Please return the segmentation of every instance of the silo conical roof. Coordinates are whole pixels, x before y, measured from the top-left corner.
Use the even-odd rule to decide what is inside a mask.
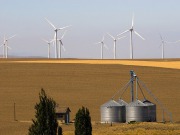
[[[145,99],[144,101],[143,99],[143,103],[147,105],[156,105],[154,103],[150,102],[150,101]]]
[[[100,106],[103,107],[107,107],[118,106],[122,106],[120,104],[112,99],[102,105]]]
[[[121,99],[120,98],[117,102],[121,105],[124,106],[128,105],[128,103]]]
[[[145,106],[147,105],[142,102],[143,101],[138,100],[136,100],[132,102],[127,105],[128,106]]]

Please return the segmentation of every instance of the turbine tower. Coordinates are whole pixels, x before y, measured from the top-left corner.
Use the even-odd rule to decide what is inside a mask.
[[[132,39],[133,33],[134,33],[142,39],[145,40],[138,32],[134,30],[134,15],[133,13],[132,22],[131,28],[125,31],[118,35],[119,36],[128,32],[130,32],[130,58],[133,59],[133,37]]]
[[[117,41],[123,38],[125,38],[125,36],[121,37],[117,38],[119,37],[115,37],[108,33],[107,34],[113,39],[114,43],[114,59],[116,59],[116,45]]]
[[[55,43],[55,58],[58,58],[58,31],[61,30],[65,29],[66,28],[71,26],[71,25],[60,28],[56,28],[55,25],[54,25],[46,18],[45,18],[48,23],[54,28],[55,34],[55,40],[56,38]]]
[[[48,41],[44,39],[41,40],[45,41],[48,45],[48,60],[50,57],[50,47],[53,40],[49,41]]]
[[[164,51],[165,53],[164,49],[165,45],[169,43],[175,43],[180,42],[180,40],[173,42],[171,42],[165,41],[161,35],[160,33],[161,42],[162,50],[162,59],[164,59],[164,53],[165,55]]]
[[[100,42],[94,43],[97,44],[101,44],[101,59],[103,59],[103,49],[104,47],[108,49],[106,45],[104,43],[104,35],[102,39]]]

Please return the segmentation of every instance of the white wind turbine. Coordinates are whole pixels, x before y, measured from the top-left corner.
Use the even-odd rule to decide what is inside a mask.
[[[116,45],[117,41],[123,38],[125,38],[125,36],[121,37],[115,37],[108,33],[107,34],[113,39],[114,43],[114,59],[116,59]]]
[[[108,49],[106,45],[104,43],[104,35],[102,39],[100,42],[94,43],[97,44],[101,44],[101,59],[103,59],[103,49],[104,47]]]
[[[60,39],[58,39],[59,43],[59,58],[61,58],[61,45],[63,49],[65,52],[65,50],[62,40],[64,37],[66,33],[66,30],[63,35],[62,35]]]
[[[164,59],[164,48],[166,44],[171,43],[175,43],[180,42],[180,40],[173,42],[171,42],[165,41],[162,37],[160,33],[161,42],[162,50],[162,59]]]
[[[53,40],[49,41],[48,41],[44,39],[41,40],[45,41],[48,45],[48,60],[50,57],[50,47]]]
[[[131,40],[133,40],[132,36],[133,32],[142,39],[145,40],[138,32],[134,30],[134,14],[132,18],[132,23],[131,28],[125,31],[118,35],[119,36],[125,33],[130,32],[130,58],[133,59],[133,41]]]
[[[7,39],[4,35],[4,40],[2,45],[0,46],[3,46],[3,58],[8,58],[8,49],[12,49],[8,46],[8,40],[11,39],[17,35],[14,35],[12,36],[8,38]]]
[[[45,18],[48,23],[54,28],[55,34],[55,57],[58,58],[58,37],[57,32],[60,30],[62,30],[66,28],[71,26],[71,25],[60,28],[56,28],[47,18]]]

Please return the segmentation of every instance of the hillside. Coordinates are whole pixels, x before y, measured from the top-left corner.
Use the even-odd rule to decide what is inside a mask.
[[[58,60],[49,60],[49,62],[43,62],[36,60],[32,60],[25,59],[21,60],[17,59],[13,59],[9,60],[1,60],[0,63],[0,101],[0,131],[4,131],[10,128],[15,128],[19,125],[14,126],[13,117],[13,104],[16,103],[16,115],[18,121],[27,121],[27,122],[19,124],[24,126],[24,130],[27,130],[29,123],[28,123],[34,116],[34,106],[37,101],[38,103],[38,94],[41,88],[45,89],[48,95],[52,97],[61,106],[68,106],[71,110],[71,120],[73,120],[76,112],[81,106],[85,106],[89,108],[93,121],[98,122],[100,121],[100,105],[101,105],[111,99],[111,97],[129,81],[129,71],[133,70],[152,92],[166,107],[172,113],[174,122],[180,121],[179,97],[180,93],[179,89],[180,79],[180,70],[178,69],[154,67],[136,65],[122,65],[119,63],[107,64],[103,64],[103,60],[98,64],[89,63],[91,64],[81,62],[77,63],[70,62],[64,63],[58,62]],[[123,97],[125,101],[129,102],[130,100],[129,89]],[[162,121],[162,111],[158,106],[158,120]],[[155,102],[154,100],[145,93],[150,101]],[[157,60],[154,65],[156,66],[158,62]],[[168,61],[163,61],[169,65]],[[141,94],[138,99],[142,99]],[[166,119],[169,120],[169,119],[166,115]],[[1,126],[3,122],[5,125]],[[114,99],[117,100],[118,96]]]

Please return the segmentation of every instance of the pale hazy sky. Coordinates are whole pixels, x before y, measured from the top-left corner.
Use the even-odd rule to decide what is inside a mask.
[[[10,55],[23,57],[34,56],[47,57],[47,44],[41,40],[43,38],[48,39],[52,39],[54,35],[54,32],[52,28],[44,19],[46,17],[57,27],[62,27],[68,25],[72,25],[72,27],[68,29],[67,33],[63,40],[66,51],[61,53],[63,58],[100,58],[100,45],[96,45],[93,43],[100,41],[104,33],[108,32],[114,35],[118,34],[130,28],[132,16],[133,11],[135,15],[134,25],[134,29],[146,39],[145,42],[136,36],[133,37],[134,41],[134,58],[161,58],[161,46],[160,48],[161,41],[159,35],[160,32],[166,41],[173,41],[180,40],[180,0],[63,0],[0,0],[0,41],[2,44],[4,35],[11,36],[17,33],[17,36],[9,41],[9,46],[13,49],[9,51]],[[117,44],[117,58],[122,59],[129,58],[129,34],[125,34],[126,38],[118,41]],[[165,58],[180,58],[180,42],[176,44],[167,44],[165,47]],[[107,35],[105,38],[105,42],[109,49],[104,51],[104,58],[110,59],[113,58],[113,41]],[[52,49],[51,55],[54,57],[54,46]],[[2,55],[2,48],[0,48],[0,55]],[[62,35],[62,32],[58,33]]]

